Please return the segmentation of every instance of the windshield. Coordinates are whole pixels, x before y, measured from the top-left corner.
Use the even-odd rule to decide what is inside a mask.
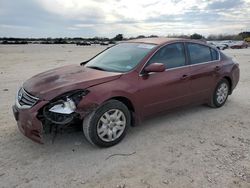
[[[152,44],[132,43],[121,43],[119,44],[114,46],[108,49],[92,59],[85,65],[86,67],[95,69],[100,70],[114,72],[127,72],[133,69],[156,45]]]

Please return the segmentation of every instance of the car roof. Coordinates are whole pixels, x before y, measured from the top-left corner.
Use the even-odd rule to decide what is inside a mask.
[[[157,37],[153,38],[146,38],[134,39],[126,41],[124,42],[139,43],[145,43],[159,45],[164,44],[170,42],[185,41],[190,41],[190,39],[176,38],[172,38],[160,37]]]

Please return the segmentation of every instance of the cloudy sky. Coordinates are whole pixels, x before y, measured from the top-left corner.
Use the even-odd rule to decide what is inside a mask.
[[[149,35],[153,34],[163,36],[170,34],[190,34],[197,32],[206,35],[220,33],[228,34],[237,33],[246,30],[250,30],[250,0],[145,0],[141,1],[137,0],[0,0],[0,37],[6,37],[10,36],[15,37],[74,37],[78,36],[85,37],[103,36],[112,37],[118,33],[122,33],[127,37],[141,35]]]

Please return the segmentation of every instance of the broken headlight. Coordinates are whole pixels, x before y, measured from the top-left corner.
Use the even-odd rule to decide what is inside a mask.
[[[76,105],[72,99],[68,98],[67,99],[66,101],[62,100],[59,101],[54,104],[54,106],[53,106],[48,110],[51,112],[63,114],[70,114],[74,112],[76,108]]]
[[[47,105],[42,109],[42,114],[45,119],[54,124],[61,125],[65,125],[71,123],[73,120],[77,115],[75,112],[77,106],[83,97],[87,95],[89,91],[85,90],[78,90],[74,91],[71,91],[59,96],[54,99]]]
[[[63,95],[54,99],[52,103],[49,108],[48,110],[51,112],[62,114],[70,114],[74,112],[76,108],[76,107],[82,98],[82,97],[87,95],[88,93],[88,91],[86,90],[79,90],[75,91],[66,93]]]

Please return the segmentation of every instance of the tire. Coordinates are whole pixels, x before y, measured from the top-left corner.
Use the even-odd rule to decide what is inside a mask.
[[[109,147],[113,146],[117,144],[125,137],[127,129],[131,122],[131,114],[126,105],[119,101],[115,100],[109,100],[101,105],[101,106],[91,113],[85,117],[84,121],[83,122],[83,131],[86,138],[91,144],[101,147]]]
[[[230,90],[230,86],[228,81],[226,79],[222,79],[217,85],[215,89],[211,98],[211,102],[210,102],[209,106],[215,108],[219,108],[223,106],[227,100]]]

